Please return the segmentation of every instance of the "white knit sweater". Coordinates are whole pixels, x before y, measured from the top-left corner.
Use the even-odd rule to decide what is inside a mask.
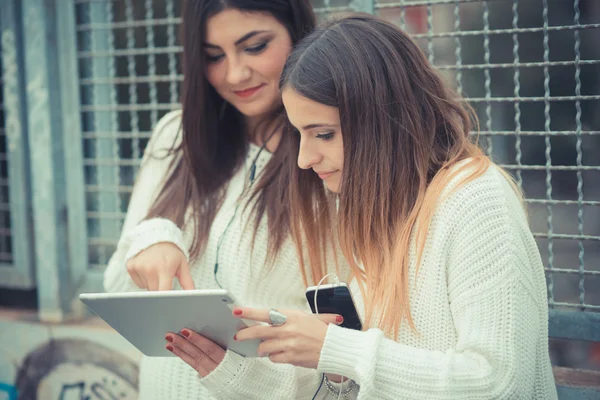
[[[319,370],[349,377],[361,385],[359,399],[530,399],[549,400],[558,398],[549,357],[546,284],[540,255],[518,198],[507,181],[495,167],[490,167],[482,176],[459,188],[437,208],[429,230],[418,274],[415,279],[416,258],[413,244],[410,256],[410,291],[411,311],[418,334],[403,324],[397,341],[390,340],[378,329],[358,332],[330,325],[319,362]],[[357,305],[362,311],[363,303],[357,286],[354,281],[352,287]]]
[[[431,226],[418,276],[411,286],[412,313],[419,335],[402,328],[397,342],[388,339],[377,329],[359,333],[330,325],[319,364],[319,371],[348,376],[360,384],[360,391],[352,397],[366,399],[555,399],[556,393],[548,353],[546,291],[541,260],[518,200],[505,180],[496,170],[490,169],[486,174],[460,189],[438,208]],[[321,381],[320,372],[286,365],[276,365],[265,359],[247,359],[227,350],[224,361],[207,378],[202,378],[188,365],[176,358],[142,358],[140,372],[140,400],[204,399],[311,399]],[[238,215],[228,230],[219,255],[219,281],[242,305],[267,308],[271,307],[308,309],[294,248],[288,239],[271,270],[265,268],[267,235],[266,220],[259,226],[255,247],[251,247],[251,232],[242,230],[249,216],[238,211]],[[105,273],[105,289],[112,292],[138,290],[128,275],[125,264],[128,259],[156,242],[172,242],[184,250],[191,244],[191,232],[183,232],[167,219],[153,219],[142,222],[164,179],[170,159],[149,157],[171,147],[179,128],[180,112],[171,112],[160,121],[148,146],[130,204],[121,239]],[[217,288],[213,273],[216,244],[235,211],[239,196],[247,183],[250,166],[259,149],[251,146],[246,162],[230,181],[225,200],[213,223],[206,250],[190,269],[198,289]],[[263,151],[257,162],[257,174],[269,160],[270,153]],[[360,295],[353,281],[352,286],[358,308],[363,310]],[[335,398],[322,387],[317,398]]]
[[[202,379],[193,369],[178,358],[159,358],[143,357],[140,366],[139,398],[143,400],[252,399],[311,399],[321,382],[321,374],[317,371],[285,365],[275,365],[267,359],[246,359],[228,350],[225,359],[208,377]],[[251,246],[253,221],[243,230],[250,217],[247,212],[242,215],[243,207],[239,207],[236,218],[227,231],[220,249],[218,279],[221,285],[228,290],[241,305],[264,308],[292,308],[310,311],[304,295],[305,291],[294,246],[291,240],[286,241],[272,268],[266,264],[267,244],[266,217],[262,222],[257,233],[255,246]],[[160,242],[172,242],[185,251],[191,243],[192,232],[182,232],[169,220],[156,218],[142,222],[155,198],[168,169],[171,157],[162,158],[176,139],[181,120],[179,110],[164,116],[159,122],[147,147],[131,199],[121,238],[105,272],[104,284],[106,292],[139,291],[126,271],[126,261],[147,247]],[[213,275],[216,245],[234,213],[240,195],[249,182],[249,170],[259,150],[257,146],[251,145],[246,161],[229,183],[226,198],[212,225],[206,250],[190,268],[197,289],[218,289]],[[257,158],[256,177],[272,156],[264,150]],[[328,393],[322,389],[319,395]]]

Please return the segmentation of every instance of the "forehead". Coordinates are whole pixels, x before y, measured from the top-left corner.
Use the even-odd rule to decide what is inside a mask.
[[[340,121],[339,118],[339,112],[337,108],[316,102],[303,96],[292,88],[287,87],[282,90],[282,99],[286,112],[291,123],[298,128],[315,123],[333,125],[338,125]]]
[[[286,29],[277,19],[267,12],[245,12],[235,9],[226,9],[208,18],[206,29],[206,42],[217,45],[233,43],[249,32],[266,30],[278,32],[286,31]]]

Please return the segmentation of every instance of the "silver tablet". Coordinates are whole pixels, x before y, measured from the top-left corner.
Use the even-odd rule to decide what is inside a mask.
[[[178,333],[183,327],[193,330],[226,348],[247,357],[257,357],[258,339],[240,342],[235,341],[232,337],[242,328],[256,323],[255,322],[236,318],[232,315],[232,309],[236,306],[235,301],[227,290],[185,290],[114,293],[84,293],[79,296],[80,300],[92,311],[106,322],[146,356],[155,357],[176,357],[165,348],[166,343],[165,336],[168,332]]]

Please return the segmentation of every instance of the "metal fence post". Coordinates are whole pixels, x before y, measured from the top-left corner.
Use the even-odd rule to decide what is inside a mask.
[[[94,207],[97,212],[98,216],[90,219],[91,243],[96,253],[95,261],[101,264],[107,263],[112,251],[107,243],[118,238],[121,230],[121,224],[119,220],[111,216],[120,210],[120,202],[118,188],[120,180],[119,153],[117,134],[119,130],[116,90],[113,80],[115,76],[114,36],[112,30],[94,30],[90,32],[90,55],[94,54],[92,59],[88,60],[91,64],[90,78],[102,79],[106,82],[92,83],[89,101],[91,105],[86,108],[85,118],[95,136],[93,140],[94,158],[85,163],[90,167],[95,184],[101,189],[96,193],[89,193],[90,199],[95,203]],[[89,24],[106,24],[112,22],[114,9],[112,2],[91,2],[89,6]]]
[[[85,284],[88,268],[88,254],[83,155],[80,103],[78,76],[75,11],[72,0],[59,0],[56,7],[57,39],[57,55],[56,60],[59,66],[61,113],[63,131],[62,138],[64,143],[65,177],[67,185],[66,194],[68,223],[67,227],[69,252],[69,263],[71,278],[75,290]]]
[[[24,30],[25,75],[28,114],[27,123],[30,140],[31,177],[35,246],[38,294],[38,308],[40,319],[47,321],[61,321],[69,309],[69,302],[73,292],[73,283],[70,275],[67,230],[67,203],[64,154],[62,110],[67,104],[62,104],[58,49],[55,40],[57,30],[54,5],[43,0],[22,0],[22,24],[28,28]]]

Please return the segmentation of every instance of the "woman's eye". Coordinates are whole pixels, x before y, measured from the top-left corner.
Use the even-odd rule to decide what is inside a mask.
[[[268,42],[264,42],[257,45],[250,47],[246,48],[246,52],[251,53],[259,53],[264,50],[267,46]]]
[[[206,54],[205,56],[208,63],[215,63],[221,60],[224,56],[225,55],[217,55],[215,56]]]
[[[318,134],[316,137],[323,140],[329,140],[333,138],[334,134],[334,132],[327,132],[329,133]]]

